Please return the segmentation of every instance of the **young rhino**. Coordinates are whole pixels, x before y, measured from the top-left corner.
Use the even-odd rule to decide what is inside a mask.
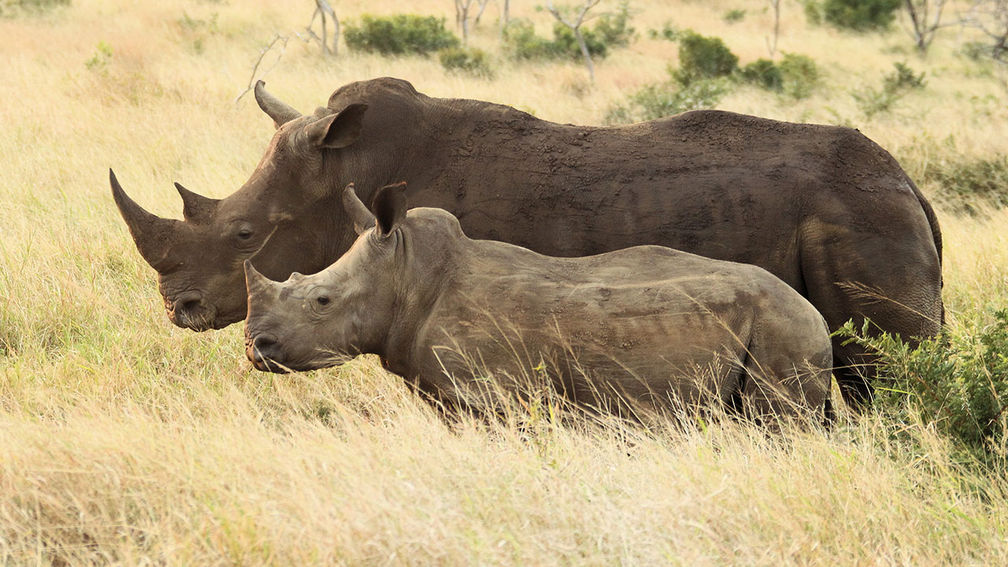
[[[403,184],[381,188],[374,200],[371,214],[349,185],[342,202],[360,235],[348,252],[326,269],[312,276],[293,275],[284,283],[269,281],[245,261],[248,302],[246,353],[257,369],[277,372],[331,367],[348,354],[377,353],[386,368],[444,405],[486,411],[488,384],[505,393],[522,395],[530,377],[548,380],[563,396],[581,406],[654,410],[706,407],[721,404],[757,417],[802,415],[818,419],[829,414],[831,344],[823,317],[799,293],[763,269],[750,265],[714,260],[658,246],[642,246],[581,258],[550,258],[512,244],[467,238],[455,216],[439,208],[406,209]]]

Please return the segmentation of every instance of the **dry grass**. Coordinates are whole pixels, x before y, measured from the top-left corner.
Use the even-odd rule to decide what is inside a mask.
[[[1008,564],[1008,509],[1004,476],[965,472],[952,465],[949,450],[927,427],[914,423],[925,450],[911,453],[889,439],[892,425],[870,418],[828,434],[818,432],[768,440],[760,431],[728,425],[697,429],[649,431],[619,425],[562,427],[540,417],[519,428],[468,423],[450,429],[369,359],[339,369],[279,377],[251,371],[243,358],[239,327],[199,335],[174,328],[162,314],[152,272],[138,257],[110,198],[106,170],[113,166],[129,192],[155,213],[179,216],[172,179],[214,197],[233,192],[256,164],[273,130],[248,96],[235,104],[261,47],[274,36],[304,26],[312,3],[75,0],[72,7],[37,16],[1,19],[0,201],[0,564],[615,564]],[[1008,112],[1003,85],[954,53],[958,38],[951,31],[938,39],[931,57],[918,59],[901,30],[879,36],[855,36],[806,25],[797,2],[786,2],[780,49],[811,55],[827,72],[827,82],[813,98],[797,103],[746,87],[724,100],[720,107],[785,119],[853,123],[906,162],[913,176],[926,167],[935,141],[951,140],[956,152],[979,157],[1008,153]],[[724,39],[745,63],[764,55],[769,22],[762,3],[633,1],[640,40],[599,63],[594,87],[576,63],[512,64],[499,56],[493,15],[477,28],[472,43],[493,53],[499,71],[492,81],[446,74],[435,60],[346,54],[328,62],[294,38],[267,80],[272,91],[304,112],[315,108],[340,84],[379,75],[402,76],[430,95],[478,98],[502,102],[560,122],[600,123],[608,108],[642,85],[662,80],[676,44],[645,37],[667,20]],[[982,220],[941,215],[946,238],[946,298],[953,317],[1005,304],[1008,215],[995,210]],[[901,101],[893,112],[865,121],[849,90],[873,83],[902,59],[928,75],[928,88]],[[452,18],[448,1],[422,0],[410,9]],[[544,15],[517,1],[513,10],[548,29]],[[382,0],[366,3],[372,13],[398,12],[403,3]],[[748,10],[744,22],[727,24],[720,14],[738,6]],[[350,20],[365,3],[335,5]]]

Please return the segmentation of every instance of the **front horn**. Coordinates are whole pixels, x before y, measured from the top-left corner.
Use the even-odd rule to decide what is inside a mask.
[[[275,125],[278,129],[284,124],[302,116],[299,112],[273,96],[264,89],[265,81],[258,80],[254,88],[254,93],[257,103],[264,112],[274,120]]]
[[[262,294],[271,287],[277,284],[257,271],[250,260],[245,260],[243,265],[245,273],[246,287],[249,296]]]
[[[162,218],[145,210],[127,196],[110,168],[110,183],[114,200],[123,218],[127,225],[139,252],[146,262],[159,272],[166,268],[165,261],[169,248],[168,244],[173,232],[179,229],[180,221]]]

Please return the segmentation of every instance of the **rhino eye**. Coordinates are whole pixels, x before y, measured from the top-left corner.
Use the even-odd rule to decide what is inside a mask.
[[[326,296],[319,296],[316,300],[317,304],[321,306],[326,306],[330,303],[330,299]]]
[[[251,229],[245,228],[241,228],[237,234],[238,238],[243,240],[247,240],[252,237],[253,233]]]

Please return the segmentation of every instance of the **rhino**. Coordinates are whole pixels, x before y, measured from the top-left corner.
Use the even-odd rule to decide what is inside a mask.
[[[384,366],[441,407],[486,413],[495,406],[493,394],[527,395],[530,378],[543,375],[547,386],[575,405],[647,416],[664,409],[691,410],[720,405],[765,422],[774,417],[828,417],[832,347],[825,320],[802,295],[761,267],[707,258],[650,244],[591,256],[572,258],[546,256],[512,244],[467,238],[457,217],[440,208],[407,208],[403,183],[380,188],[369,212],[350,184],[343,193],[345,216],[354,223],[356,240],[342,257],[321,272],[307,276],[294,273],[283,284],[264,277],[249,260],[244,263],[249,302],[245,331],[246,354],[258,370],[278,372],[319,369],[359,354],[377,354]]]
[[[143,258],[158,272],[159,287],[172,322],[197,331],[223,327],[246,317],[242,263],[255,253],[255,266],[267,277],[281,281],[293,272],[314,273],[333,263],[351,244],[349,221],[340,211],[341,188],[351,181],[366,189],[408,179],[410,201],[451,211],[471,237],[506,241],[550,256],[581,257],[651,243],[713,258],[757,265],[779,277],[815,305],[833,330],[852,318],[859,325],[868,317],[877,328],[909,339],[936,335],[943,321],[940,229],[932,207],[890,154],[853,128],[783,122],[710,109],[627,126],[595,127],[552,123],[507,106],[480,101],[432,98],[419,93],[405,80],[381,78],[347,84],[334,92],[325,107],[305,116],[270,94],[259,81],[254,88],[256,101],[278,128],[258,166],[240,189],[223,199],[210,199],[176,184],[183,202],[183,220],[154,217],[130,199],[110,172],[113,196]],[[857,405],[870,398],[871,357],[860,346],[834,340],[835,374],[847,400]]]

